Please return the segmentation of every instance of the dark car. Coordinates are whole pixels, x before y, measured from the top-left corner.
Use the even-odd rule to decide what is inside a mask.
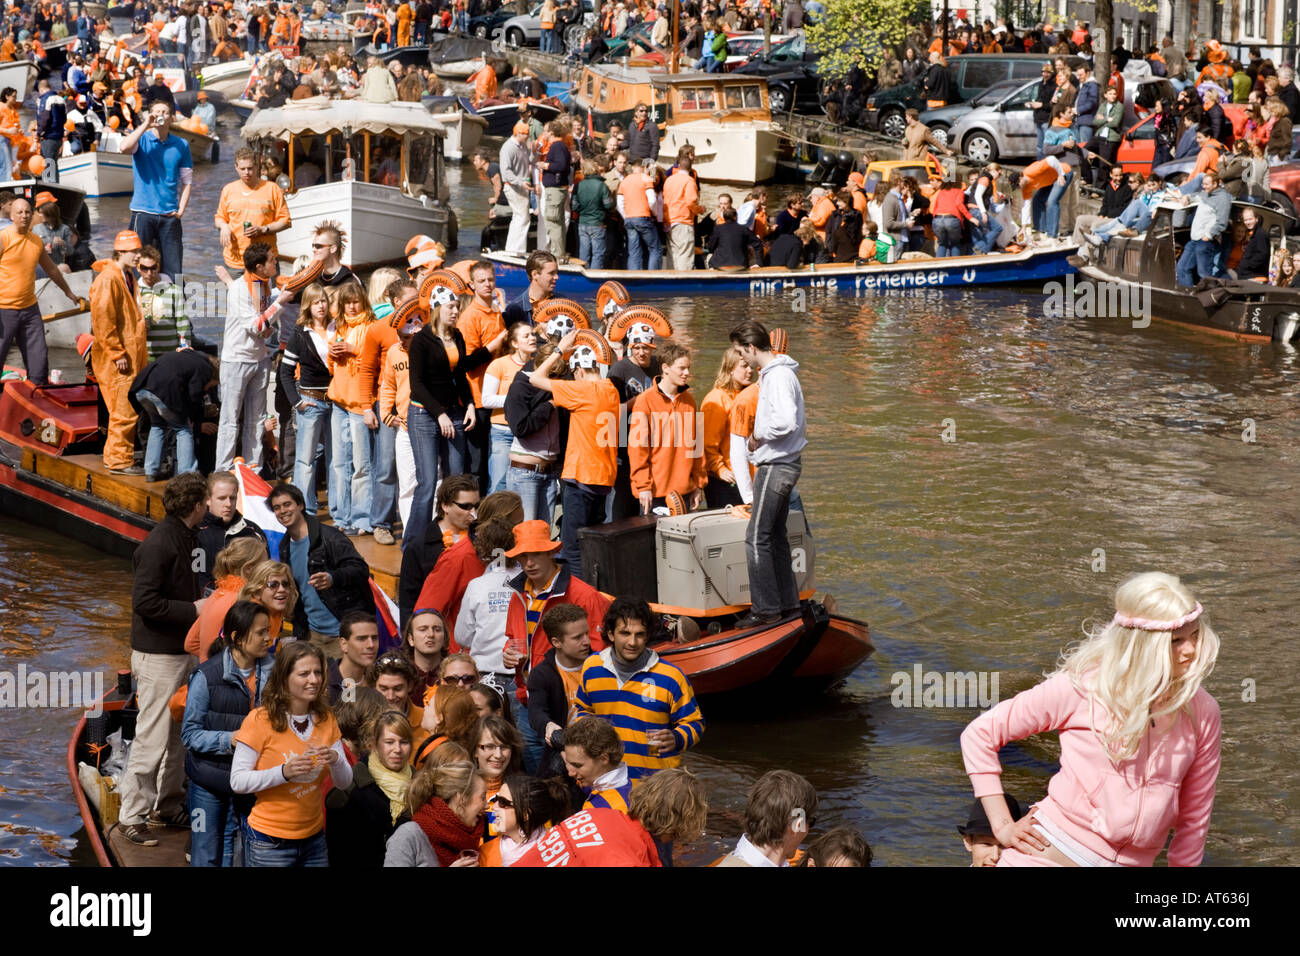
[[[788,40],[774,47],[765,55],[760,51],[754,54],[749,61],[735,68],[732,72],[763,77],[768,82],[770,107],[773,114],[786,112],[792,108],[803,111],[816,111],[820,109],[819,94],[822,82],[817,70],[818,54],[807,47],[803,34],[797,34]]]
[[[480,39],[490,39],[506,21],[517,15],[518,11],[512,8],[503,6],[489,13],[469,18],[467,31],[473,36]]]
[[[1028,80],[1040,77],[1042,62],[1054,60],[1053,56],[1045,54],[962,54],[948,57],[947,65],[955,102],[965,102],[996,83],[1006,80]],[[905,113],[910,107],[922,112],[927,108],[920,80],[914,83],[904,83],[877,92],[868,98],[862,117],[864,126],[900,140],[906,127]],[[1065,57],[1072,70],[1084,61],[1077,57]]]

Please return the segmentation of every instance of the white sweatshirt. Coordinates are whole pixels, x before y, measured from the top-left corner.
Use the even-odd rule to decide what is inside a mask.
[[[755,465],[791,462],[799,457],[807,443],[804,400],[797,374],[798,363],[786,355],[778,355],[761,370],[759,378],[760,388],[753,435],[759,447],[749,455]]]

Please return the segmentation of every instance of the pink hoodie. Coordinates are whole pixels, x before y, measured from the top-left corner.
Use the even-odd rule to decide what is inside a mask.
[[[998,752],[1006,743],[1046,731],[1060,731],[1061,769],[1048,784],[1048,796],[1037,805],[1038,815],[1056,825],[1064,834],[1101,857],[1123,865],[1151,866],[1173,827],[1175,834],[1167,852],[1170,866],[1193,866],[1201,863],[1220,764],[1220,709],[1213,697],[1202,687],[1191,701],[1192,715],[1182,712],[1162,719],[1160,728],[1146,733],[1136,756],[1115,766],[1092,729],[1091,700],[1074,689],[1067,674],[1057,674],[1035,687],[997,705],[971,722],[961,736],[963,758],[976,798],[1002,793]],[[1097,723],[1104,719],[1098,707]]]

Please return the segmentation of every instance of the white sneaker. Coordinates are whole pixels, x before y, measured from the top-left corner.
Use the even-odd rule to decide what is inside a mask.
[[[1095,233],[1090,231],[1085,236],[1086,241],[1095,247],[1100,248],[1104,243],[1103,239]]]

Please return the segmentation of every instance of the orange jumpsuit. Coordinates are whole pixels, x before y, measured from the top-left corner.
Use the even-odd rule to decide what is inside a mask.
[[[474,83],[474,105],[478,105],[497,96],[497,77],[494,69],[490,63],[475,74]]]
[[[401,47],[411,45],[413,13],[409,3],[403,2],[398,7],[396,13],[396,46]]]
[[[118,262],[110,260],[103,263],[89,290],[92,332],[94,339],[91,355],[91,364],[109,413],[109,420],[103,458],[105,467],[111,469],[127,468],[133,464],[134,438],[137,416],[129,401],[128,394],[134,379],[148,362],[146,327],[134,294],[134,279],[129,279]],[[115,362],[123,356],[129,361],[127,373],[119,372]]]

